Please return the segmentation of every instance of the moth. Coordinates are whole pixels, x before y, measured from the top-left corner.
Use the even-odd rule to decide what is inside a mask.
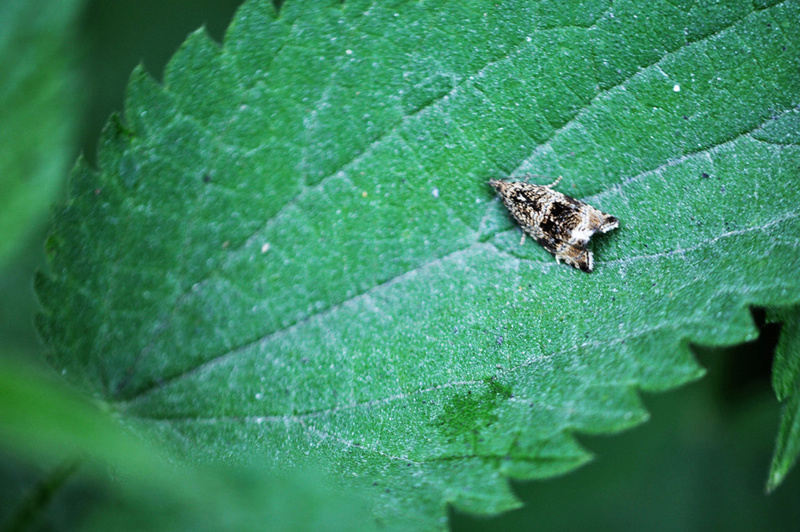
[[[583,202],[552,189],[562,179],[560,177],[549,185],[535,185],[523,182],[493,179],[488,182],[500,195],[505,205],[521,228],[555,257],[557,262],[563,261],[576,268],[588,273],[593,271],[593,256],[587,245],[591,236],[598,232],[605,233],[618,227],[620,220]]]

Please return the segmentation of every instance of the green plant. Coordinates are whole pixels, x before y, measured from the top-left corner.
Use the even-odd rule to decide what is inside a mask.
[[[769,485],[775,487],[796,458],[797,354],[794,343],[798,289],[798,60],[798,2],[638,6],[618,3],[474,2],[447,3],[287,2],[278,10],[268,1],[245,2],[220,47],[201,30],[191,35],[169,63],[161,85],[139,68],[132,74],[123,117],[112,117],[102,136],[96,170],[79,160],[47,241],[49,271],[36,278],[42,309],[38,322],[51,364],[136,432],[163,446],[181,463],[266,467],[311,464],[366,500],[379,524],[428,528],[446,525],[446,507],[492,515],[518,506],[507,479],[547,478],[573,469],[591,458],[574,436],[621,431],[648,418],[637,392],[669,390],[703,375],[688,345],[730,346],[758,336],[749,308],[762,307],[787,327],[775,372],[776,391],[787,404]],[[620,218],[620,229],[593,242],[597,269],[591,276],[558,264],[536,244],[519,245],[519,233],[486,183],[489,178],[527,173],[565,176],[559,188]],[[198,502],[215,490],[199,488]]]

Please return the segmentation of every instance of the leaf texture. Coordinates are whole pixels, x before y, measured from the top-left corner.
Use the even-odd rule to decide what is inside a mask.
[[[38,322],[54,365],[101,396],[132,423],[194,460],[266,457],[282,464],[319,460],[373,495],[376,517],[383,523],[429,528],[445,526],[447,505],[490,515],[517,506],[507,480],[541,478],[566,472],[590,459],[573,434],[615,432],[647,419],[636,391],[668,390],[702,375],[688,344],[724,345],[750,340],[757,334],[748,307],[790,305],[800,301],[797,123],[800,102],[798,2],[657,3],[645,10],[632,3],[587,2],[565,6],[543,2],[286,2],[277,13],[270,2],[252,0],[243,5],[220,47],[200,31],[190,36],[168,66],[161,86],[140,69],[132,74],[124,118],[111,118],[100,144],[97,171],[79,161],[48,241],[50,272],[36,281],[43,308]],[[592,241],[596,272],[589,275],[560,264],[530,240],[525,243],[486,181],[528,173],[564,176],[559,189],[621,219],[620,229]]]

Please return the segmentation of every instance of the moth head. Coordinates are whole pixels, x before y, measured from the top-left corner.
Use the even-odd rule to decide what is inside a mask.
[[[501,180],[495,179],[490,179],[489,183],[497,192],[501,193],[509,187],[509,183]]]

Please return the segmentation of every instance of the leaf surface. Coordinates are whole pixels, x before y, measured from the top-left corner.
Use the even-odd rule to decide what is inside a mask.
[[[285,464],[324,460],[346,480],[371,492],[379,521],[430,528],[445,525],[447,504],[476,513],[496,513],[518,505],[507,479],[547,477],[569,471],[591,458],[572,435],[620,431],[647,419],[636,392],[670,389],[702,375],[688,348],[690,342],[718,345],[747,341],[757,334],[747,307],[796,304],[800,299],[797,123],[800,97],[798,3],[656,3],[645,12],[632,3],[589,2],[567,7],[549,3],[431,2],[420,3],[286,2],[277,14],[269,2],[249,1],[241,8],[220,48],[201,31],[191,35],[169,64],[161,86],[139,69],[132,75],[124,119],[112,118],[101,140],[98,171],[79,163],[48,243],[51,272],[36,283],[44,307],[39,323],[54,365],[99,394],[128,420],[193,459],[245,460],[252,455]],[[621,228],[593,241],[595,274],[567,268],[530,240],[520,246],[519,232],[487,184],[489,178],[527,174],[564,175],[559,189],[621,219]]]

